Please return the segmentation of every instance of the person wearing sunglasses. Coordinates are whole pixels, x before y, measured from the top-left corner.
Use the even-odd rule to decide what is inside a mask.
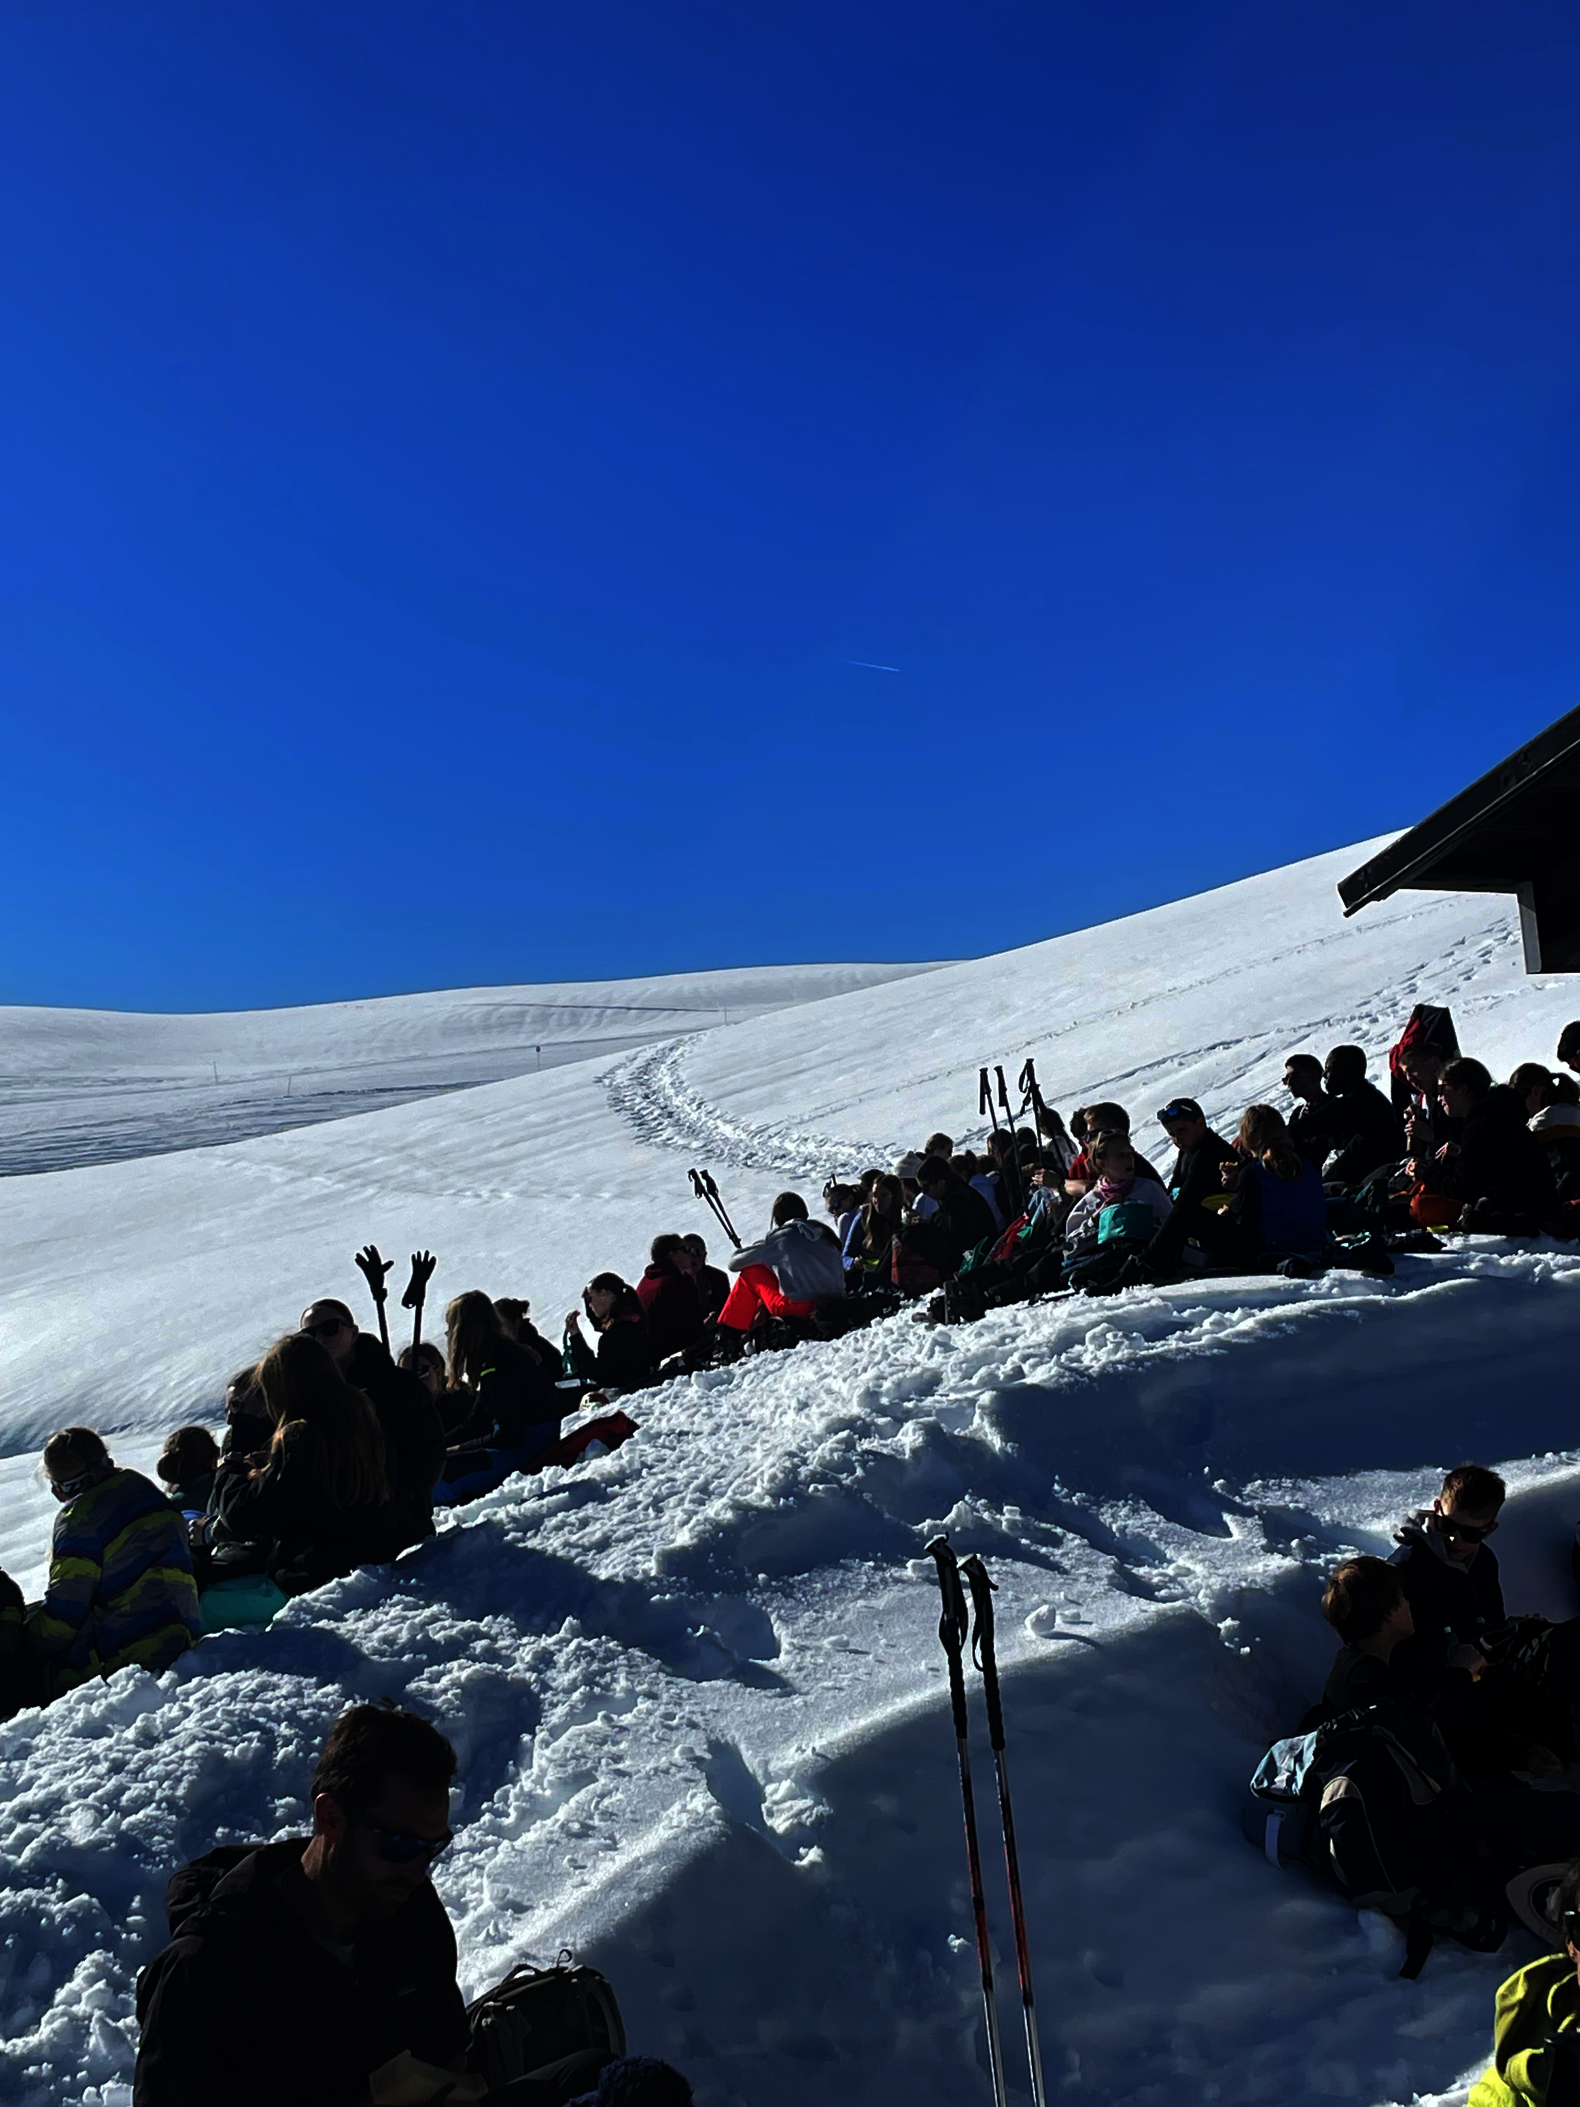
[[[449,1798],[457,1757],[446,1737],[425,1718],[389,1705],[358,1704],[334,1721],[307,1789],[312,1835],[223,1847],[179,1868],[165,1898],[171,1938],[138,1981],[137,2010],[142,2032],[135,2077],[137,2107],[184,2107],[212,2097],[235,2107],[275,2107],[285,2101],[340,2107],[376,2097],[465,2100],[479,2098],[478,2081],[463,2079],[470,2030],[457,1982],[455,1935],[429,1874],[450,1841]],[[417,2076],[399,2095],[374,2080],[391,2065]]]
[[[1572,1679],[1567,1663],[1578,1627],[1523,1620],[1524,1639],[1514,1657],[1497,1643],[1509,1621],[1493,1544],[1507,1487],[1496,1472],[1468,1463],[1448,1472],[1431,1507],[1408,1516],[1394,1535],[1399,1548],[1391,1556],[1411,1611],[1414,1633],[1397,1648],[1394,1664],[1414,1696],[1429,1702],[1455,1649],[1469,1644],[1495,1662],[1493,1673],[1479,1679],[1459,1733],[1449,1735],[1457,1759],[1474,1774],[1488,1777],[1517,1769],[1553,1778],[1565,1768],[1550,1744],[1566,1735]]]
[[[1560,1948],[1521,1968],[1500,1985],[1495,1999],[1493,2059],[1490,2066],[1470,2090],[1466,2107],[1561,2107],[1580,2100],[1580,1862],[1579,1858],[1567,1867],[1547,1898],[1544,1914],[1552,1928],[1550,1938]]]

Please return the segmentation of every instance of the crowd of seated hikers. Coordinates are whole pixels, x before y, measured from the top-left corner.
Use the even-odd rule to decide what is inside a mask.
[[[46,1595],[32,1605],[0,1574],[0,1715],[132,1662],[162,1668],[207,1630],[262,1627],[285,1602],[364,1566],[389,1562],[434,1532],[434,1510],[480,1498],[512,1478],[615,1447],[637,1429],[617,1403],[673,1376],[843,1332],[919,1300],[927,1320],[965,1322],[996,1306],[1053,1294],[1107,1295],[1204,1273],[1313,1275],[1334,1264],[1387,1274],[1399,1249],[1433,1248],[1445,1228],[1580,1236],[1580,1084],[1580,1023],[1564,1029],[1555,1070],[1527,1061],[1503,1085],[1459,1049],[1447,1010],[1421,1005],[1390,1055],[1388,1091],[1369,1082],[1361,1048],[1290,1054],[1284,1071],[1293,1109],[1250,1104],[1226,1140],[1192,1098],[1174,1095],[1158,1110],[1152,1162],[1118,1102],[1085,1104],[1066,1122],[1033,1092],[1034,1127],[998,1125],[976,1152],[938,1131],[892,1165],[825,1186],[823,1222],[793,1190],[774,1199],[766,1233],[716,1268],[700,1235],[659,1234],[639,1279],[595,1273],[555,1343],[533,1324],[527,1301],[468,1289],[447,1304],[444,1346],[420,1338],[422,1293],[435,1261],[416,1253],[405,1305],[418,1311],[412,1344],[393,1357],[385,1338],[385,1263],[371,1244],[356,1256],[378,1306],[380,1335],[361,1329],[346,1302],[325,1296],[225,1389],[223,1440],[198,1425],[176,1429],[156,1466],[160,1484],[116,1465],[93,1430],[66,1427],[46,1444],[41,1470],[59,1503]],[[585,1405],[611,1408],[564,1432],[566,1415]],[[713,1187],[715,1215],[736,1239]]]
[[[1351,1903],[1392,1917],[1404,1935],[1404,1976],[1418,1975],[1438,1937],[1492,1953],[1519,1927],[1546,1950],[1507,1980],[1497,1993],[1493,2064],[1470,2092],[1470,2107],[1553,2107],[1580,2094],[1580,1618],[1558,1621],[1506,1608],[1494,1542],[1507,1496],[1505,1481],[1487,1467],[1467,1463],[1448,1472],[1431,1504],[1404,1517],[1391,1557],[1349,1556],[1330,1574],[1320,1609],[1340,1644],[1320,1699],[1290,1738],[1274,1743],[1254,1773],[1246,1803],[1246,1834],[1275,1865],[1303,1867],[1335,1885]],[[1570,1554],[1571,1579],[1580,1584],[1579,1547]]]

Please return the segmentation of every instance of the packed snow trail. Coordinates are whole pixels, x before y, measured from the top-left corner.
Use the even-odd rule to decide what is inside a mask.
[[[1315,1608],[1322,1577],[1345,1548],[1387,1549],[1391,1524],[1466,1455],[1506,1466],[1517,1493],[1498,1541],[1512,1605],[1569,1615],[1568,1547],[1580,1501],[1573,1364],[1580,1252],[1469,1238],[1380,1281],[1239,1279],[996,1312],[967,1329],[890,1321],[847,1339],[672,1384],[634,1401],[642,1432],[612,1458],[500,1489],[399,1563],[295,1603],[268,1635],[211,1640],[159,1682],[130,1673],[0,1729],[0,2094],[96,2107],[130,2076],[132,1980],[161,1937],[159,1895],[176,1862],[217,1842],[298,1827],[313,1748],[348,1695],[405,1695],[443,1718],[464,1759],[457,1848],[439,1874],[473,1990],[521,1955],[572,1943],[611,1971],[638,2043],[688,2069],[703,2107],[981,2103],[980,2030],[927,1538],[940,1527],[992,1565],[1048,2073],[1055,2096],[1145,2107],[1196,2102],[1444,2099],[1485,2054],[1493,1984],[1525,1954],[1434,1953],[1421,1984],[1401,1984],[1391,1928],[1259,1858],[1239,1836],[1239,1795],[1262,1743],[1311,1702],[1333,1651]],[[652,1050],[226,1146],[8,1180],[1,1488],[7,1566],[36,1591],[53,1507],[31,1473],[44,1434],[70,1420],[99,1425],[123,1460],[145,1464],[172,1425],[217,1418],[221,1382],[326,1291],[366,1308],[350,1256],[364,1242],[440,1253],[431,1310],[465,1286],[527,1294],[550,1331],[592,1270],[638,1271],[654,1230],[712,1226],[685,1183],[689,1162],[711,1161],[744,1233],[781,1186],[857,1169],[934,1128],[974,1131],[977,1066],[1036,1054],[1051,1102],[1118,1094],[1146,1133],[1156,1093],[1186,1089],[1222,1119],[1277,1088],[1284,1053],[1352,1038],[1379,1053],[1415,998],[1451,999],[1464,1045],[1501,1070],[1550,1050],[1575,1001],[1571,982],[1523,980],[1507,911],[1486,900],[1416,896],[1344,925],[1330,889],[1357,849],[1021,952],[854,991]]]

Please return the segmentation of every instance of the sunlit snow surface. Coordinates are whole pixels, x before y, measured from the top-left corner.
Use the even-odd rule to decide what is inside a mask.
[[[438,1872],[473,1990],[521,1957],[572,1944],[614,1976],[636,2045],[682,2064],[706,2107],[981,2102],[986,2084],[928,1536],[942,1523],[996,1574],[1014,1781],[1049,2079],[1058,2097],[1116,2103],[1458,2100],[1487,2043],[1492,1986],[1531,1948],[1481,1958],[1444,1946],[1410,1985],[1391,1928],[1261,1860],[1239,1835],[1239,1793],[1260,1745],[1314,1698],[1332,1651],[1315,1609],[1319,1577],[1344,1547],[1386,1549],[1392,1522],[1464,1456],[1506,1463],[1518,1493],[1498,1542],[1513,1606],[1571,1612],[1566,1550],[1580,1502],[1574,1369],[1580,1254],[1556,1245],[1459,1240],[1392,1279],[1241,1280],[1004,1311],[959,1331],[898,1319],[845,1340],[675,1384],[636,1403],[642,1434],[612,1458],[501,1490],[400,1563],[294,1605],[267,1636],[214,1639],[159,1682],[131,1673],[0,1728],[7,2098],[94,2101],[130,2075],[134,1973],[162,1938],[161,1889],[176,1862],[217,1842],[299,1828],[312,1750],[348,1696],[405,1695],[443,1717],[464,1759],[457,1847]],[[41,1435],[66,1419],[114,1428],[121,1457],[145,1460],[170,1424],[215,1413],[220,1381],[320,1292],[356,1292],[355,1245],[438,1250],[437,1299],[474,1284],[527,1295],[551,1328],[594,1267],[636,1271],[653,1230],[709,1224],[684,1181],[688,1162],[712,1164],[743,1228],[759,1226],[774,1190],[861,1166],[939,1126],[975,1131],[977,1066],[1034,1055],[1057,1102],[1115,1094],[1138,1115],[1184,1088],[1223,1118],[1276,1091],[1284,1052],[1354,1038],[1378,1053],[1414,999],[1451,999],[1465,1045],[1499,1070],[1551,1051],[1575,984],[1525,980],[1508,914],[1496,900],[1408,896],[1343,924],[1331,888],[1358,848],[1102,929],[556,1073],[219,1148],[6,1181],[6,1564],[35,1587],[49,1518],[28,1474]],[[1012,1988],[1003,2005],[1013,2084],[1024,2087]],[[993,1836],[985,1745],[981,1813]]]

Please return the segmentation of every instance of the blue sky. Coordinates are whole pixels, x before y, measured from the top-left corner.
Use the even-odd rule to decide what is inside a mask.
[[[7,706],[4,1000],[164,1009],[251,1006],[426,987],[792,960],[961,956],[1037,939],[1412,821],[1576,700],[1580,537],[1580,15],[1560,4],[1138,4],[651,6],[231,0],[219,6],[53,3],[8,9],[0,38],[0,400],[6,425],[0,659]]]

